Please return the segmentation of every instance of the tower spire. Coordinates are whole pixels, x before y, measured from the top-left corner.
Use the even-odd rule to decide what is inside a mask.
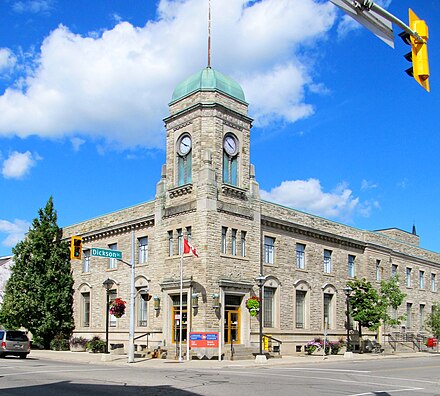
[[[208,3],[208,55],[208,63],[207,67],[210,68],[211,68],[211,0],[209,0]]]

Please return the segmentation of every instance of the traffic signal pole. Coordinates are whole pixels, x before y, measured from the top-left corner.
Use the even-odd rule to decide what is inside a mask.
[[[425,41],[417,32],[413,30],[407,25],[402,21],[392,14],[383,8],[379,6],[370,0],[356,0],[362,10],[373,11],[380,15],[389,21],[393,23],[412,36],[417,42],[424,43]]]

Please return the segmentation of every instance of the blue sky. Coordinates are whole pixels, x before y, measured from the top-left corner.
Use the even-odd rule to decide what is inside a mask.
[[[395,27],[395,49],[390,48],[363,27],[348,19],[327,0],[212,0],[212,67],[241,83],[255,124],[251,132],[251,156],[263,198],[367,230],[396,227],[410,232],[414,222],[423,248],[440,252],[440,212],[438,208],[440,159],[439,146],[440,95],[437,81],[440,74],[440,5],[438,0],[383,0],[379,3],[407,23],[409,7],[429,23],[430,94],[403,72],[409,65],[402,56],[410,50],[397,36],[401,29]],[[82,0],[3,0],[0,5],[0,256],[8,255],[52,194],[60,227],[153,199],[165,156],[163,120],[167,115],[173,88],[183,79],[206,66],[207,0],[110,0],[93,2]]]

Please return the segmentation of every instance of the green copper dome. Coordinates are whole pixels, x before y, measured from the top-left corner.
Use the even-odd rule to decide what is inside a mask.
[[[197,91],[210,91],[214,90],[222,92],[240,101],[245,102],[244,92],[238,83],[217,71],[216,71],[209,67],[208,67],[191,76],[178,84],[173,93],[172,99],[172,103],[188,95]]]

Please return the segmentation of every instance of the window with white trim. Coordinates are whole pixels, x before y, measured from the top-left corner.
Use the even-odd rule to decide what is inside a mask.
[[[332,272],[331,259],[332,251],[330,250],[324,249],[323,261],[324,267],[324,273],[330,273]]]
[[[224,227],[223,225],[222,230],[221,248],[221,253],[224,254],[226,254],[227,244],[227,227]]]
[[[436,292],[436,275],[435,273],[431,273],[431,290],[432,292]]]
[[[295,316],[295,327],[300,329],[304,329],[306,326],[305,322],[306,318],[306,300],[307,292],[303,290],[296,290],[296,302],[295,309],[296,307]]]
[[[241,255],[242,257],[246,257],[247,252],[246,251],[246,231],[241,231]]]
[[[420,270],[419,273],[419,287],[420,289],[424,289],[424,271]]]
[[[117,260],[114,258],[110,258],[109,261],[108,265],[108,269],[116,269],[117,267]],[[109,244],[108,247],[111,250],[117,250],[117,243],[112,243],[114,244]]]
[[[90,272],[90,268],[91,254],[90,249],[88,249],[83,251],[83,266],[82,271],[83,273],[87,273]]]
[[[82,327],[90,327],[90,319],[91,315],[90,306],[90,292],[84,292],[82,293],[81,294],[81,321]]]
[[[269,328],[273,328],[275,320],[275,295],[276,289],[271,287],[267,287],[265,286],[263,290],[264,294],[263,301],[264,314],[263,317],[263,326]]]
[[[237,252],[237,231],[236,229],[232,229],[231,232],[231,255],[236,256]]]
[[[381,261],[379,260],[380,259],[376,260],[376,281],[381,281],[382,275]]]
[[[270,237],[265,235],[264,240],[264,263],[269,264],[274,264],[274,252],[275,238]]]
[[[406,287],[410,288],[411,286],[412,270],[411,268],[407,267],[406,270]]]
[[[305,269],[305,251],[306,245],[300,243],[296,243],[296,268],[299,269]]]
[[[138,239],[139,247],[139,262],[140,264],[147,263],[148,259],[148,237],[142,237]]]
[[[355,276],[355,256],[353,255],[348,255],[348,276],[352,278],[356,277]]]

